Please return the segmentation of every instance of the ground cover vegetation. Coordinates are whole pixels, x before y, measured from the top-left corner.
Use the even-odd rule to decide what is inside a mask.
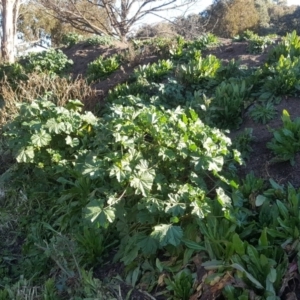
[[[217,37],[210,34],[194,40],[187,40],[182,37],[133,42],[132,51],[140,52],[149,47],[160,53],[160,59],[153,63],[136,66],[127,81],[117,85],[106,94],[105,105],[87,108],[88,100],[96,96],[85,80],[68,77],[68,68],[72,63],[61,51],[52,51],[23,58],[14,64],[1,66],[1,155],[3,163],[0,181],[0,238],[0,299],[269,299],[287,299],[292,293],[291,282],[295,282],[299,273],[299,218],[300,195],[299,187],[257,177],[253,172],[240,177],[239,169],[242,164],[247,164],[252,146],[252,130],[248,128],[234,138],[229,134],[240,128],[248,114],[256,122],[268,123],[276,114],[275,108],[283,96],[299,96],[299,53],[300,37],[292,31],[270,50],[265,63],[255,67],[247,67],[234,60],[226,63],[209,52],[210,47],[221,46]],[[287,109],[282,112],[282,125],[278,128],[270,128],[274,136],[265,145],[274,153],[272,163],[287,161],[295,166],[299,150],[299,119],[292,119]],[[98,58],[88,66],[87,72],[89,83],[107,79],[127,63],[128,53],[124,51],[117,56]],[[266,40],[248,31],[241,36],[247,40]],[[266,51],[264,41],[248,51]],[[92,39],[91,44],[98,43],[98,39]]]

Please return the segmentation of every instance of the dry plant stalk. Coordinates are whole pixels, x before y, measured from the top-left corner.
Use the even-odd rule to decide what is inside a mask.
[[[96,90],[91,88],[82,77],[77,77],[74,81],[68,78],[52,77],[45,74],[31,73],[27,81],[23,81],[19,82],[17,88],[13,89],[6,77],[0,83],[0,94],[4,100],[4,106],[0,111],[0,126],[6,123],[18,113],[17,103],[26,102],[30,102],[43,96],[47,93],[52,93],[50,98],[57,106],[62,106],[66,104],[69,99],[80,99],[85,105],[84,110],[95,110],[95,106],[98,101]]]

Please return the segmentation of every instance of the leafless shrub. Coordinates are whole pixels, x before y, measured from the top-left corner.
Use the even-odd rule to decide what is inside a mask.
[[[5,77],[0,84],[0,96],[4,102],[4,106],[0,111],[0,124],[2,125],[6,123],[18,113],[17,103],[26,102],[31,102],[35,99],[42,97],[47,93],[51,94],[50,98],[57,106],[63,106],[69,99],[80,99],[85,105],[85,110],[94,110],[97,103],[97,95],[96,91],[90,87],[82,77],[72,80],[69,78],[53,77],[43,74],[31,73],[27,81],[20,81],[16,89],[13,88]]]

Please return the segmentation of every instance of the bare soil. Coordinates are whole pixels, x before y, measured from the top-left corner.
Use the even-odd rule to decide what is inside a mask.
[[[261,177],[267,180],[271,178],[281,184],[285,185],[290,182],[295,187],[300,188],[300,154],[296,156],[296,164],[292,166],[287,162],[271,164],[272,155],[271,151],[265,145],[272,139],[273,135],[269,128],[276,129],[282,125],[281,116],[284,109],[288,110],[292,118],[300,117],[300,99],[292,97],[283,97],[281,102],[276,107],[278,113],[276,118],[267,125],[256,123],[246,114],[239,130],[232,132],[231,135],[233,137],[247,128],[253,128],[253,134],[255,138],[251,145],[252,151],[246,165],[241,167],[239,171],[240,175],[244,176],[252,170],[256,176]],[[204,52],[204,54],[213,54],[227,63],[232,59],[239,60],[241,64],[250,67],[258,66],[264,63],[267,57],[267,49],[263,54],[252,55],[247,52],[247,42],[232,42],[231,40],[223,39],[220,45]],[[84,44],[80,44],[68,49],[63,50],[69,58],[73,59],[74,63],[72,71],[74,77],[86,74],[88,64],[100,55],[107,56],[124,51],[128,45],[119,43],[116,48],[100,47],[88,47]],[[108,79],[94,83],[93,86],[97,91],[99,97],[97,100],[102,104],[108,91],[118,84],[127,81],[133,70],[138,64],[142,65],[157,61],[160,56],[145,53],[134,62],[123,65],[121,69],[112,74]],[[281,299],[300,299],[298,273],[288,285]],[[104,268],[95,268],[95,274],[101,279],[110,276],[114,276],[123,271],[123,266],[113,264],[109,264]],[[143,292],[135,289],[131,292],[130,299],[165,299],[163,298],[151,298]],[[122,294],[125,298],[130,288],[126,284],[122,284]],[[216,299],[210,292],[207,297],[195,298],[195,294],[193,299]]]

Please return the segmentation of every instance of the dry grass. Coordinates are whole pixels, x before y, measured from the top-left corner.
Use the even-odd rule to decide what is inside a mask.
[[[17,104],[23,102],[31,102],[35,99],[42,97],[47,93],[52,93],[50,98],[57,106],[62,106],[66,104],[69,99],[80,99],[85,105],[84,110],[96,110],[97,100],[98,97],[95,90],[90,87],[83,78],[79,77],[74,80],[67,78],[53,77],[43,74],[32,73],[27,81],[23,81],[19,82],[17,88],[13,88],[6,78],[0,82],[0,95],[4,100],[4,106],[0,111],[0,123],[1,125],[5,124],[18,113],[18,109]]]

